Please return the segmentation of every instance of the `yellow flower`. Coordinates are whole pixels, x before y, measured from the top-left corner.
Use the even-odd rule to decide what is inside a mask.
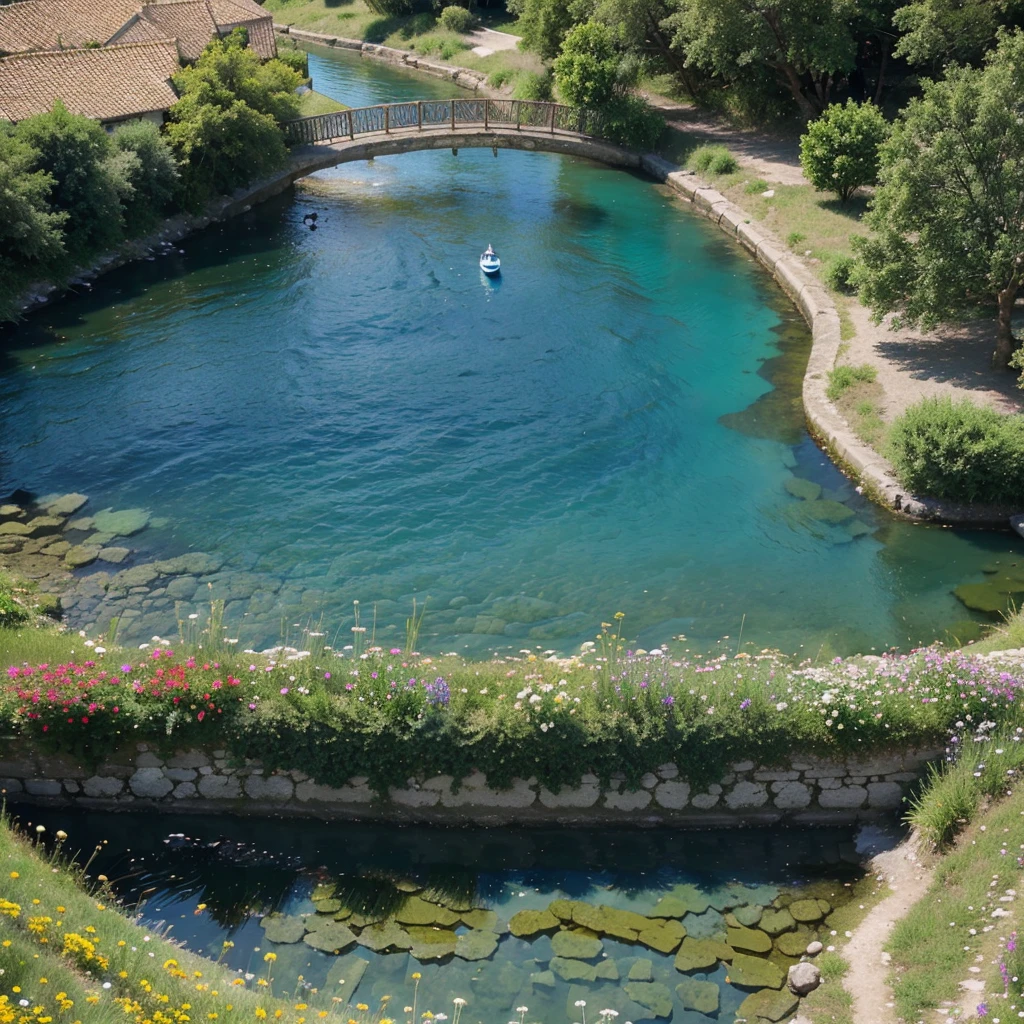
[[[264,962],[273,962],[277,960],[277,955],[272,952],[267,952],[264,957]]]
[[[361,1011],[365,1011],[368,1010],[368,1005],[364,1003],[359,1003],[356,1008]]]
[[[209,1012],[207,1015],[208,1019],[212,1020],[216,1020],[219,1015],[215,1012]]]
[[[20,993],[22,991],[20,986],[13,986],[12,988],[12,992],[16,994]]]
[[[294,1007],[295,1010],[303,1011],[308,1008],[307,1004],[303,1003],[297,1003]]]
[[[242,986],[246,983],[243,978],[237,978],[232,980],[231,984],[234,986]]]
[[[57,906],[56,911],[57,909],[57,912],[62,914],[66,912],[66,908],[63,906]]]
[[[9,877],[13,879],[17,879],[21,876],[20,875],[17,871],[11,871]]]
[[[262,987],[266,987],[268,984],[267,980],[262,978],[257,980],[257,985],[261,986]]]
[[[4,940],[1,945],[5,948],[7,948],[11,946],[11,940]]]
[[[417,980],[417,981],[421,979],[422,975],[420,972],[414,972],[411,976],[413,980]]]
[[[266,1010],[261,1007],[257,1007],[255,1011],[255,1015],[258,1020],[265,1020],[267,1016]]]
[[[317,1016],[322,1019],[327,1017],[329,1015],[327,1011],[322,1010],[318,1012]]]
[[[39,983],[42,984],[48,984],[48,979],[45,977],[40,977],[39,979]]]

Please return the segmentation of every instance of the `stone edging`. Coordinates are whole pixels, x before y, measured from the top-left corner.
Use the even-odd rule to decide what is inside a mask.
[[[959,504],[911,495],[899,483],[888,460],[859,439],[826,394],[829,372],[835,365],[841,341],[839,312],[827,291],[799,259],[790,253],[771,233],[753,223],[747,213],[696,176],[657,156],[649,153],[641,158],[642,169],[691,201],[694,208],[740,242],[774,278],[799,309],[812,331],[812,347],[803,383],[803,404],[810,429],[835,463],[860,483],[870,498],[910,517],[954,524],[1005,526],[1014,509],[992,506]]]
[[[476,92],[484,88],[487,76],[479,71],[451,65],[441,64],[422,58],[413,52],[338,36],[329,36],[275,23],[273,27],[276,33],[288,36],[302,42],[357,51],[364,56],[407,67],[425,74],[449,80],[462,87]]]

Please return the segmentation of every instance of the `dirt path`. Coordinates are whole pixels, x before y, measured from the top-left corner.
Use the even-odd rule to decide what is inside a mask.
[[[498,51],[515,50],[521,38],[511,34],[485,28],[480,28],[468,34],[467,38],[472,45],[472,52],[479,56],[489,56]]]
[[[853,1017],[855,1024],[895,1024],[892,995],[885,978],[888,957],[882,950],[893,927],[926,892],[932,880],[933,869],[922,862],[917,839],[912,837],[894,849],[877,855],[870,862],[871,871],[877,876],[883,876],[893,893],[872,909],[855,930],[851,939],[840,951],[851,967],[842,982],[853,999]]]

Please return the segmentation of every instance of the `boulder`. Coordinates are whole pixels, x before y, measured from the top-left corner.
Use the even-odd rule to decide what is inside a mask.
[[[813,956],[819,954],[823,949],[823,943],[817,940],[814,940],[808,944],[805,951],[807,955]]]
[[[773,989],[782,989],[785,979],[782,969],[770,961],[761,958],[740,953],[735,953],[729,973],[729,981],[736,987],[758,989],[764,988]]]
[[[667,985],[659,982],[626,982],[622,987],[631,1000],[650,1010],[658,1017],[671,1018],[673,1006],[672,994]]]
[[[759,1019],[775,1022],[781,1021],[789,1017],[799,1006],[799,999],[787,991],[774,991],[766,989],[750,995],[741,1003],[737,1011],[737,1017],[753,1022]]]
[[[805,996],[820,986],[821,982],[821,971],[816,965],[806,962],[801,962],[790,967],[788,974],[788,986],[791,992],[798,996]]]
[[[162,768],[152,767],[144,767],[137,770],[131,777],[128,784],[133,793],[139,797],[157,799],[164,797],[174,788],[174,784],[164,776]]]
[[[717,983],[692,979],[686,979],[676,985],[676,993],[684,1009],[698,1012],[710,1017],[717,1015],[720,1003],[720,989]]]
[[[556,929],[560,922],[558,918],[548,910],[522,910],[513,915],[509,922],[509,929],[512,935],[519,938],[529,938],[538,934]]]
[[[590,931],[581,929],[560,931],[552,936],[551,941],[552,950],[556,956],[577,959],[592,959],[600,955],[603,949],[603,942]]]

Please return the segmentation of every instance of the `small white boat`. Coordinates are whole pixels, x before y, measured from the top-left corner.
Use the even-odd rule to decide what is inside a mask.
[[[480,268],[485,274],[494,275],[500,273],[501,267],[501,263],[499,258],[490,245],[480,258]]]

